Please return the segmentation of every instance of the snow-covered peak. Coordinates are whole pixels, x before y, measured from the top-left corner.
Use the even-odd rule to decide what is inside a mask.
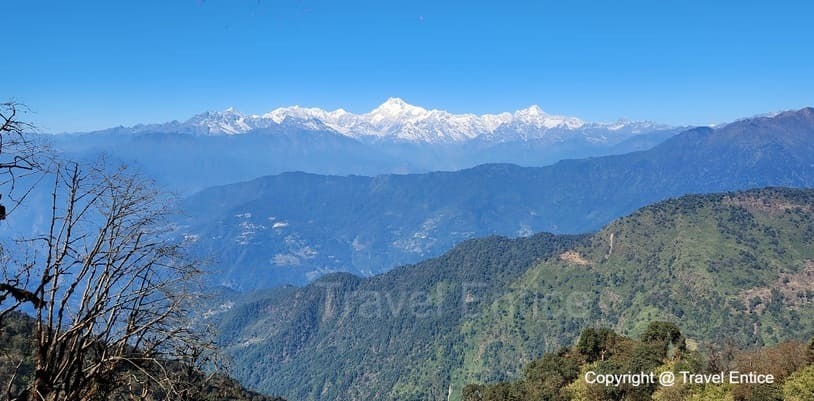
[[[424,117],[428,114],[427,110],[421,107],[411,105],[399,98],[394,98],[392,97],[367,114],[374,122],[389,119],[412,119]]]
[[[207,112],[194,116],[187,121],[186,124],[205,129],[207,134],[226,134],[230,135],[242,133],[252,129],[252,125],[247,122],[247,116],[239,112],[232,107],[230,107],[221,112]]]
[[[269,119],[278,124],[280,123],[288,117],[292,117],[300,119],[308,119],[315,118],[320,119],[324,118],[327,113],[323,110],[318,108],[306,108],[296,105],[288,107],[278,108],[270,112],[263,115],[262,118]]]
[[[594,123],[589,125],[593,127],[597,127],[613,131],[618,131],[622,130],[627,131],[633,134],[637,134],[646,132],[672,128],[668,125],[661,124],[651,121],[633,121],[622,118],[614,122],[606,123]]]
[[[610,123],[587,123],[577,118],[548,114],[536,104],[516,111],[496,114],[454,114],[444,110],[428,109],[410,104],[398,97],[391,97],[368,113],[357,114],[341,109],[330,111],[314,107],[291,106],[278,108],[261,115],[246,115],[231,107],[221,112],[208,112],[197,115],[182,123],[175,122],[161,125],[140,126],[136,131],[161,130],[209,135],[235,135],[262,128],[299,129],[314,131],[330,131],[364,141],[376,141],[385,140],[424,143],[457,143],[479,138],[486,141],[501,142],[521,140],[561,141],[576,136],[596,138],[601,141],[610,136],[617,138],[668,127],[650,122],[634,122],[623,120]]]
[[[516,111],[513,115],[515,122],[525,125],[540,129],[552,129],[556,128],[571,129],[576,129],[582,127],[585,123],[580,119],[572,117],[552,115],[545,113],[537,104],[530,107]]]
[[[534,104],[524,109],[521,109],[515,112],[515,115],[524,116],[543,117],[548,116],[538,105]]]

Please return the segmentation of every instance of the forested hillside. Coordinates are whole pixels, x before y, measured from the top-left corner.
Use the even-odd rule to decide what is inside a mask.
[[[651,205],[613,222],[591,237],[541,235],[513,240],[497,237],[466,242],[441,257],[364,280],[347,274],[329,275],[306,287],[254,294],[218,317],[222,343],[238,363],[237,377],[252,388],[302,400],[391,400],[458,399],[465,383],[489,383],[521,378],[524,366],[548,352],[573,345],[582,329],[601,325],[637,338],[652,320],[679,322],[689,342],[703,345],[728,343],[745,348],[814,337],[814,190],[773,188],[731,193],[687,196]]]
[[[687,344],[678,327],[671,323],[651,322],[639,339],[622,336],[606,328],[586,328],[575,345],[551,352],[525,366],[522,378],[516,381],[487,384],[469,384],[463,390],[462,401],[557,401],[580,400],[588,401],[621,400],[687,400],[706,401],[739,400],[745,401],[774,400],[802,401],[814,399],[814,338],[808,342],[790,341],[772,346],[746,350],[735,349],[722,343],[709,344],[703,351]],[[653,378],[612,385],[597,382],[597,375],[617,375],[640,372],[653,373]],[[721,383],[688,383],[684,373],[711,377],[723,373]],[[741,379],[740,373],[753,373],[761,375],[772,375],[772,383],[754,383]],[[671,385],[663,385],[658,378],[665,372],[672,372],[676,382]],[[739,372],[734,384],[729,372]]]
[[[236,375],[250,387],[280,393],[284,388],[289,399],[380,399],[424,397],[438,398],[446,394],[449,373],[462,363],[464,352],[460,328],[477,310],[477,305],[461,303],[472,292],[503,288],[519,278],[527,266],[570,248],[585,238],[542,234],[514,241],[497,237],[468,241],[442,257],[365,280],[348,274],[329,275],[302,289],[291,288],[271,291],[272,295],[265,297],[258,295],[228,311],[218,329],[227,350],[234,360]],[[484,292],[479,295],[489,300],[494,294]]]

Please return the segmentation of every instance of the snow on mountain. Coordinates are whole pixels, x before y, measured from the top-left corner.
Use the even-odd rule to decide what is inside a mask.
[[[251,118],[246,116],[230,107],[226,110],[222,112],[208,112],[194,116],[185,124],[207,128],[209,132],[213,133],[234,134],[242,133],[257,128]]]
[[[606,142],[609,136],[616,136],[618,140],[640,133],[669,127],[649,122],[634,122],[623,120],[611,123],[588,123],[574,117],[562,116],[548,114],[536,105],[510,113],[477,115],[473,114],[454,114],[441,110],[430,110],[410,104],[399,98],[391,98],[368,113],[356,114],[340,109],[328,111],[322,109],[294,106],[279,108],[262,115],[247,115],[230,108],[221,112],[208,112],[197,115],[184,122],[175,121],[163,124],[141,125],[131,128],[132,132],[152,132],[161,131],[190,133],[202,135],[236,135],[259,129],[275,127],[289,127],[314,131],[330,131],[365,141],[382,141],[438,143],[457,143],[477,139],[493,142],[504,142],[518,140],[546,139],[554,141],[563,140],[570,136],[579,136],[591,142]]]

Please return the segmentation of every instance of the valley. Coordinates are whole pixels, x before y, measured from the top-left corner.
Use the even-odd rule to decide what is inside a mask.
[[[506,164],[489,164],[454,172],[366,176],[331,176],[303,173],[288,173],[207,189],[185,199],[182,205],[190,217],[180,222],[182,230],[196,240],[193,247],[204,254],[219,255],[213,266],[218,273],[217,284],[243,291],[289,284],[300,285],[327,273],[344,271],[363,276],[379,274],[401,264],[413,263],[438,255],[467,239],[492,235],[516,237],[541,232],[578,234],[597,230],[604,225],[643,206],[672,197],[688,194],[737,190],[769,186],[814,187],[814,109],[808,108],[768,117],[747,119],[716,128],[697,128],[680,133],[653,148],[621,155],[562,161],[547,167],[522,167]]]
[[[516,239],[495,237],[465,242],[440,257],[365,279],[343,274],[327,275],[304,287],[255,293],[217,317],[222,344],[241,366],[252,366],[247,370],[236,370],[236,376],[253,388],[302,400],[359,399],[440,399],[452,387],[452,399],[458,399],[465,383],[492,383],[520,377],[524,365],[548,352],[572,345],[581,331],[591,327],[610,327],[625,335],[639,336],[652,320],[678,321],[686,338],[697,344],[731,343],[744,349],[814,336],[813,286],[800,282],[793,292],[771,289],[786,277],[806,277],[814,256],[814,193],[810,190],[772,188],[720,194],[686,196],[650,205],[615,221],[591,236],[558,236],[542,234]],[[420,297],[407,305],[418,309],[391,307],[406,294]]]

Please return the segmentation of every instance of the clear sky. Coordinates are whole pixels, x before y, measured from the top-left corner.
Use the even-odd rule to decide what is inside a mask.
[[[233,106],[246,113],[262,113],[280,106],[297,105],[366,112],[393,95],[424,107],[476,113],[501,112],[537,104],[550,113],[572,115],[588,120],[647,119],[674,124],[703,124],[814,104],[814,1],[637,0],[483,1],[409,0],[350,1],[328,0],[2,0],[3,59],[0,63],[0,98],[24,102],[35,112],[27,117],[47,132],[74,131],[186,118],[199,112]]]

